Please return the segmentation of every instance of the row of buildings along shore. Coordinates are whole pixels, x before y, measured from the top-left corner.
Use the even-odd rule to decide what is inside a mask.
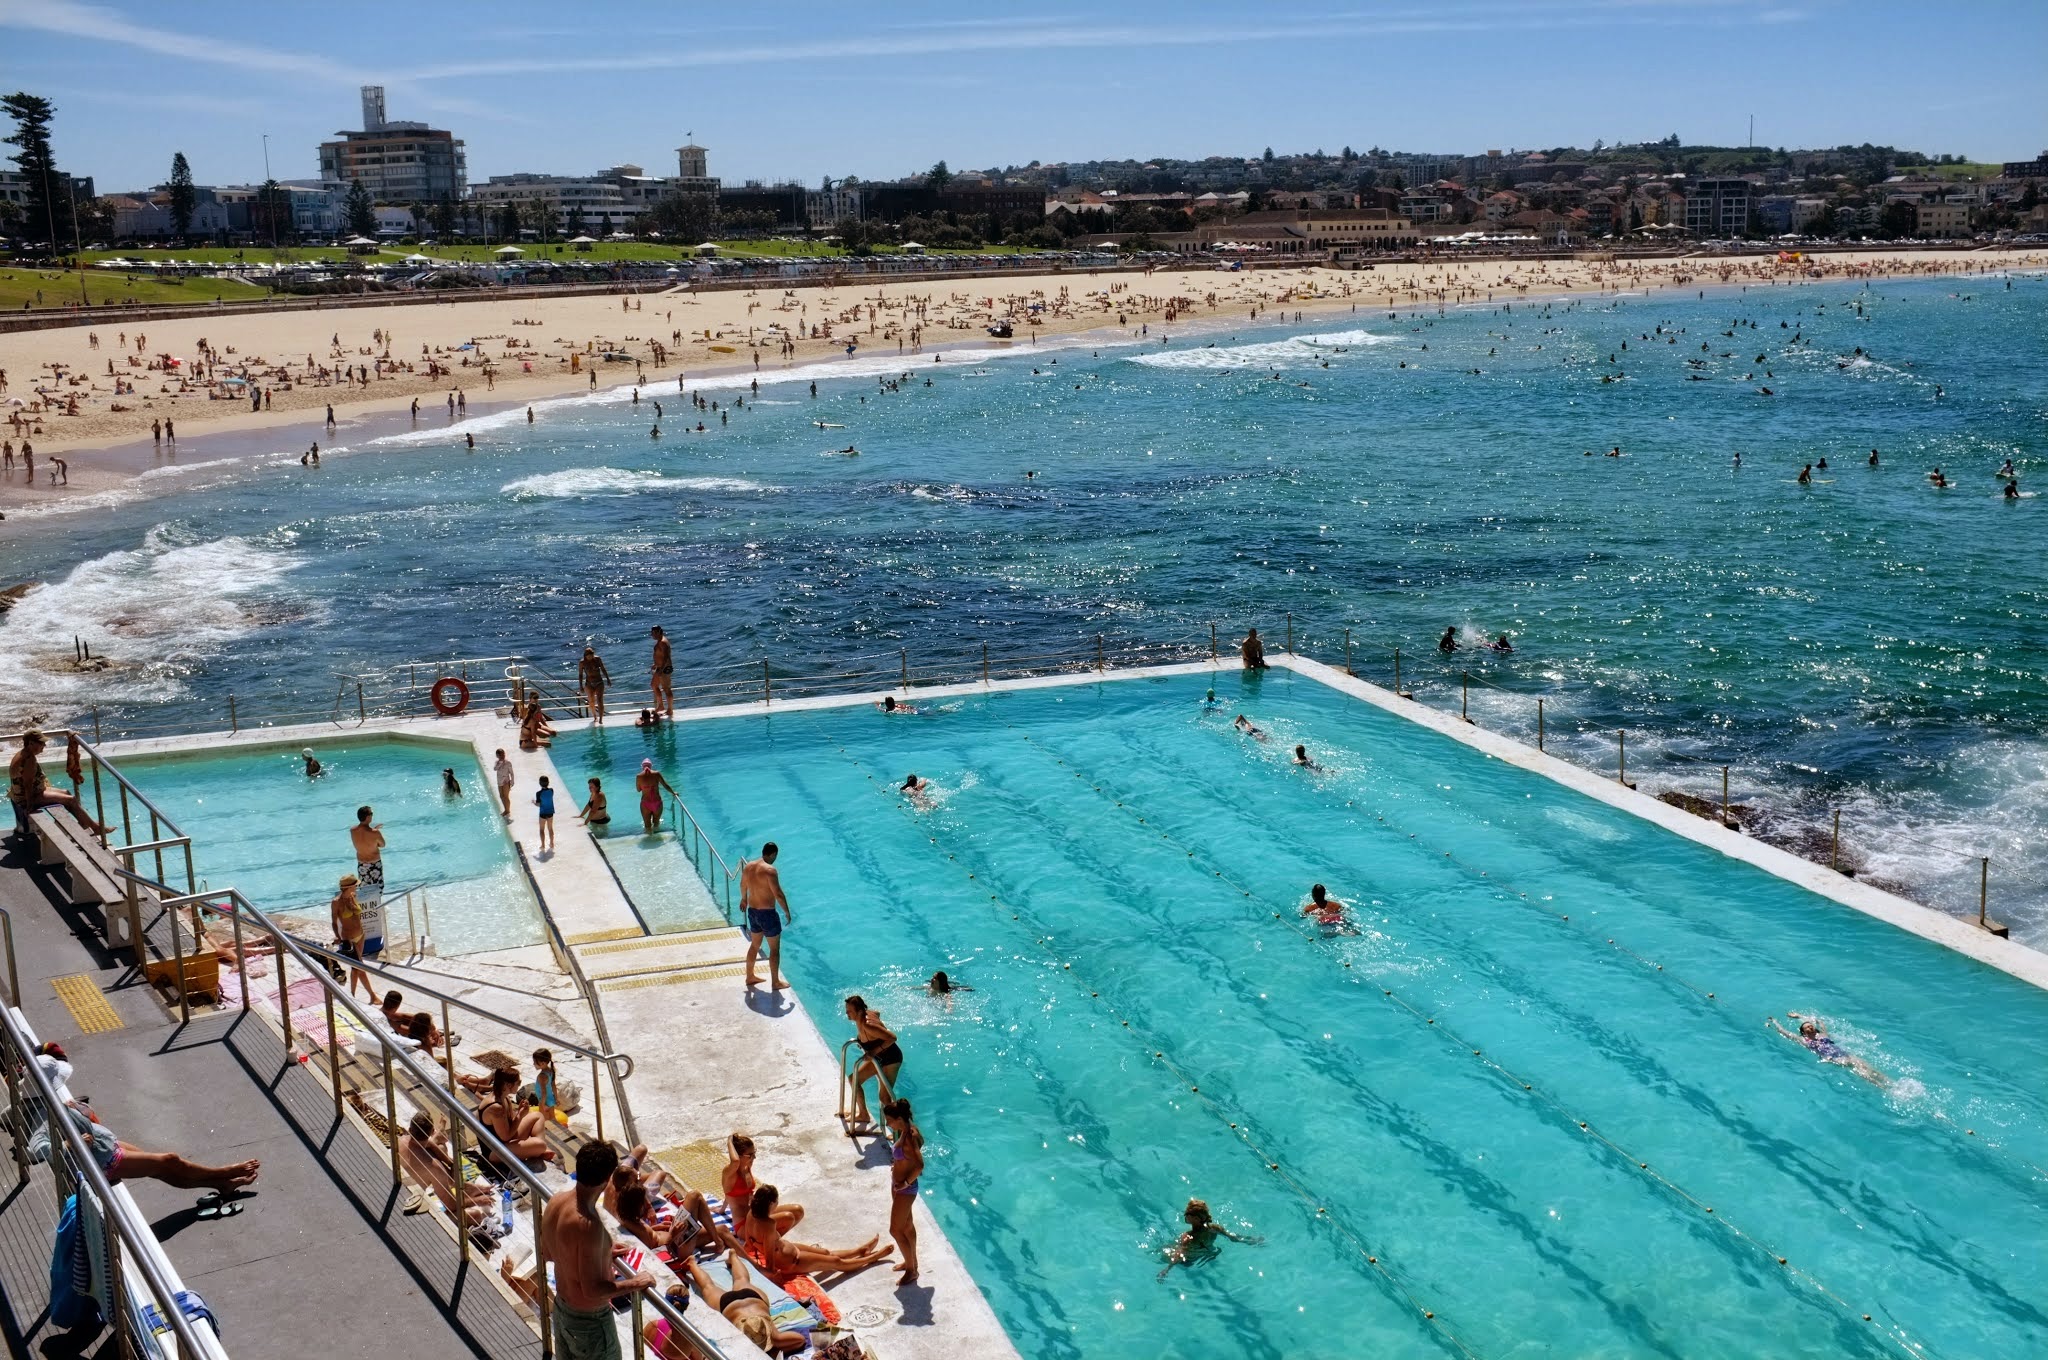
[[[167,186],[109,196],[116,241],[319,239],[366,231],[384,239],[453,237],[505,241],[658,233],[671,240],[724,234],[833,234],[903,224],[993,243],[1117,245],[1195,252],[1227,247],[1264,253],[1338,255],[1404,248],[1435,238],[1493,236],[1569,246],[1606,238],[1862,237],[1952,239],[2048,231],[2048,157],[2003,164],[1993,176],[1876,164],[1867,148],[1764,154],[1762,169],[1713,173],[1730,152],[1701,156],[1676,147],[1618,148],[1579,160],[1540,151],[1441,156],[1370,153],[1143,162],[1033,165],[997,172],[934,172],[898,180],[726,184],[709,173],[708,151],[694,142],[677,148],[674,175],[623,163],[586,176],[524,172],[469,179],[463,140],[425,123],[387,119],[382,86],[362,89],[362,126],[318,145],[319,176],[254,185],[196,187],[189,223],[178,232]],[[0,172],[0,201],[22,201],[27,188]],[[371,221],[349,203],[357,183],[368,193]],[[90,179],[74,182],[74,193],[92,197]]]

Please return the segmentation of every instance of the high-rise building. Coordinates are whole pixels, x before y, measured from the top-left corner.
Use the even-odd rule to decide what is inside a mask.
[[[337,132],[341,140],[325,142],[318,149],[321,179],[345,185],[360,179],[375,201],[389,204],[434,203],[461,198],[466,190],[466,159],[463,142],[447,131],[432,129],[426,123],[389,120],[385,115],[384,90],[381,86],[362,86],[363,130]]]
[[[1736,237],[1747,233],[1755,185],[1741,177],[1689,180],[1685,185],[1684,225],[1689,232],[1699,236]]]

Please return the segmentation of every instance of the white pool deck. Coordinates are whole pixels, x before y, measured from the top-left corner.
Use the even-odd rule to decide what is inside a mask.
[[[840,1053],[791,993],[743,988],[736,966],[746,947],[740,931],[728,929],[650,936],[575,813],[582,787],[565,781],[546,751],[520,752],[508,718],[473,711],[454,718],[424,717],[340,729],[328,724],[105,743],[109,758],[394,737],[470,750],[483,786],[496,791],[490,768],[502,743],[517,774],[508,834],[523,846],[549,913],[596,985],[615,1046],[636,1059],[628,1089],[641,1134],[658,1152],[740,1131],[757,1138],[759,1176],[808,1209],[798,1238],[834,1249],[854,1245],[887,1228],[888,1160],[869,1140],[849,1140],[835,1117]],[[1268,661],[1814,892],[2047,990],[2048,956],[1730,829],[1520,742],[1304,657],[1278,655]],[[833,1297],[883,1360],[1016,1355],[998,1320],[923,1205],[919,1206],[921,1281],[907,1290],[883,1267],[828,1285]],[[1237,670],[1236,665],[1203,662],[916,689],[916,700]],[[678,723],[877,704],[880,692],[698,708],[678,715]],[[556,849],[540,854],[532,793],[543,774],[559,789]],[[614,792],[615,821],[632,816],[630,801]],[[797,901],[792,932],[804,930],[804,903]],[[518,961],[531,966],[545,951],[523,950]],[[564,732],[589,725],[574,719],[557,724]],[[834,1035],[846,1028],[835,1014],[828,1022]]]

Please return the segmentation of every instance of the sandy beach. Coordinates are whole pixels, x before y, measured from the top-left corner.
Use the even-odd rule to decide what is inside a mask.
[[[38,460],[32,486],[19,460],[0,479],[0,505],[26,505],[106,491],[154,469],[307,449],[410,428],[445,427],[456,440],[465,420],[506,406],[634,383],[665,384],[740,369],[766,373],[846,356],[923,355],[971,344],[1019,347],[1087,332],[1111,340],[1192,338],[1220,324],[1337,312],[1429,309],[1549,296],[1584,296],[1902,276],[1973,275],[2048,264],[2041,251],[1844,252],[1784,264],[1769,256],[1620,260],[1451,260],[1345,268],[1186,269],[910,282],[863,282],[694,293],[680,289],[638,294],[231,315],[130,325],[119,319],[0,336],[4,438],[32,443]],[[1014,339],[992,342],[985,327],[999,318],[1013,322]],[[158,437],[157,422],[170,422],[175,437]]]

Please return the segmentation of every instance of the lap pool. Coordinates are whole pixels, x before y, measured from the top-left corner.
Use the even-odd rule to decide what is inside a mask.
[[[204,886],[237,888],[263,909],[324,921],[339,878],[355,868],[349,833],[358,806],[370,804],[386,835],[387,932],[397,938],[408,928],[398,894],[407,887],[426,883],[436,950],[445,955],[539,943],[546,937],[539,913],[519,871],[485,776],[468,747],[389,738],[325,739],[310,743],[324,769],[317,780],[305,777],[297,746],[118,757],[121,770],[194,841],[195,869]],[[454,768],[463,793],[451,796],[443,789],[442,769]]]
[[[671,777],[728,859],[774,838],[795,914],[784,961],[804,1003],[836,1043],[844,994],[862,992],[903,1036],[903,1082],[929,1139],[926,1199],[1025,1355],[1100,1360],[1130,1356],[2025,1356],[2047,1330],[2048,993],[1297,675],[1139,678],[929,702],[900,718],[864,706],[678,723]],[[1264,1239],[1156,1279],[1181,1206],[1192,1194],[1235,1230]],[[1883,1090],[1771,1033],[1765,1015],[1818,1011],[1840,1041],[1894,1079]],[[1323,936],[1297,914],[1312,881],[1354,905],[1359,934]],[[553,749],[564,777],[579,785],[594,737],[570,732]],[[922,989],[935,967],[974,987],[946,1004]],[[937,786],[928,808],[896,792],[912,770]],[[1256,742],[1230,726],[1241,711],[1271,735]],[[1323,769],[1291,764],[1301,741]]]

